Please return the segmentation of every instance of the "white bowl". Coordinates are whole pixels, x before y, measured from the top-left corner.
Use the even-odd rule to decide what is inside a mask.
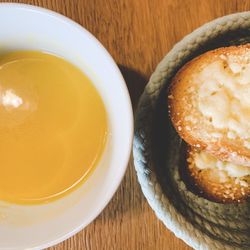
[[[93,82],[103,99],[108,113],[110,131],[108,144],[100,162],[93,173],[82,186],[65,197],[46,205],[20,206],[8,204],[1,202],[0,207],[0,249],[42,249],[60,242],[78,232],[91,222],[100,213],[110,200],[118,187],[125,172],[130,154],[133,131],[133,119],[130,98],[123,78],[117,66],[111,57],[101,44],[86,30],[69,19],[52,11],[28,5],[18,4],[0,4],[0,51],[25,49],[34,50],[45,50],[66,58],[85,72]]]

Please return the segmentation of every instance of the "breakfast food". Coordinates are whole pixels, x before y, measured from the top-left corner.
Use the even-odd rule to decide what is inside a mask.
[[[104,149],[107,137],[108,126],[105,106],[100,96],[91,81],[84,75],[82,71],[62,58],[47,53],[32,51],[15,51],[0,56],[0,200],[20,204],[28,204],[48,202],[58,198],[64,195],[84,181],[97,164]]]
[[[187,171],[191,181],[205,197],[214,201],[224,203],[245,201],[250,195],[250,44],[248,45],[226,47],[207,52],[192,60],[182,67],[173,79],[170,86],[168,96],[168,102],[170,117],[175,128],[179,135],[190,145],[187,154]]]
[[[222,48],[207,52],[187,63],[177,74],[173,80],[169,90],[168,99],[170,116],[174,126],[181,137],[190,145],[198,149],[207,151],[222,161],[227,161],[239,165],[250,166],[250,45],[245,45],[241,46],[234,46]]]
[[[197,150],[192,147],[188,148],[187,162],[189,175],[202,194],[207,197],[214,201],[226,203],[233,202],[240,202],[248,198],[250,194],[250,168],[245,166],[236,165],[232,163],[227,162],[223,162],[208,153],[204,151]]]

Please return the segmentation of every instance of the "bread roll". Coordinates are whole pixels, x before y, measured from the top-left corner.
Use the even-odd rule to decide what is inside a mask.
[[[250,196],[250,168],[245,166],[236,165],[231,163],[221,161],[209,154],[204,151],[198,151],[195,149],[190,147],[188,151],[187,162],[188,168],[188,172],[191,179],[190,181],[196,185],[200,191],[205,197],[217,202],[227,203],[236,202],[242,202]]]
[[[186,64],[176,75],[173,80],[169,89],[168,98],[169,110],[171,119],[175,128],[181,137],[189,144],[201,150],[205,150],[219,159],[223,161],[227,161],[246,166],[250,166],[250,45],[244,45],[221,48],[207,52]]]

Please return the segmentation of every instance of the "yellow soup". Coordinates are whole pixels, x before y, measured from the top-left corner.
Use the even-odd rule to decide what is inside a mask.
[[[64,195],[84,181],[96,165],[104,149],[107,135],[107,120],[105,108],[101,98],[89,79],[76,67],[63,59],[47,53],[28,51],[17,51],[0,56],[0,200],[21,204],[30,204],[48,202]]]

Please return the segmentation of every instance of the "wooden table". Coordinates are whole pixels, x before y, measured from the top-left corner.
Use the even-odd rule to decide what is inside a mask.
[[[233,12],[250,10],[250,1],[243,0],[137,0],[27,0],[14,2],[22,2],[46,7],[69,17],[82,25],[95,35],[103,44],[111,54],[119,66],[127,83],[134,108],[150,76],[157,64],[176,42],[199,26],[213,19]],[[172,234],[156,217],[143,196],[137,181],[133,165],[129,164],[124,180],[112,200],[98,218],[78,234],[64,242],[49,249],[58,250],[79,250],[83,249],[92,250],[128,250],[163,250],[184,250],[191,249]]]

